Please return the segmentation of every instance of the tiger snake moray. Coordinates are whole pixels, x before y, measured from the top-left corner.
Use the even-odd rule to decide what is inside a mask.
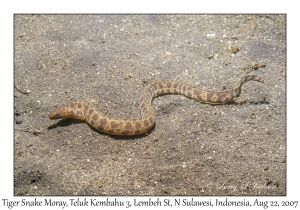
[[[155,122],[155,115],[151,107],[151,103],[153,98],[163,94],[180,94],[194,100],[207,103],[218,104],[224,104],[239,96],[242,84],[251,80],[260,82],[264,82],[262,78],[255,75],[248,75],[242,77],[238,85],[233,89],[226,91],[207,91],[179,81],[169,80],[158,81],[146,88],[140,98],[140,102],[139,106],[141,117],[139,118],[128,118],[130,119],[113,118],[103,115],[87,102],[73,102],[67,103],[57,108],[48,115],[49,119],[72,118],[85,121],[94,128],[102,132],[112,135],[137,135],[144,134],[152,128]]]

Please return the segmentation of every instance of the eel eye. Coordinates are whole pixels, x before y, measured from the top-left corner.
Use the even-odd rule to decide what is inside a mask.
[[[60,114],[55,114],[55,118],[59,118],[60,116]]]

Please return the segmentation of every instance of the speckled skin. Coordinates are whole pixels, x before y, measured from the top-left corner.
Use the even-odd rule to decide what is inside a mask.
[[[231,90],[218,92],[202,90],[196,87],[178,81],[166,80],[156,82],[144,90],[144,91],[141,97],[139,106],[141,113],[141,117],[139,118],[122,119],[116,118],[111,118],[102,114],[89,104],[85,102],[72,102],[65,104],[51,112],[49,115],[49,119],[72,118],[86,121],[86,122],[99,131],[112,135],[139,135],[147,132],[153,127],[155,120],[155,115],[151,107],[151,103],[153,98],[159,95],[166,94],[180,94],[192,99],[203,102],[217,104],[223,104],[228,102],[240,95],[242,84],[250,80],[263,82],[263,79],[255,75],[249,75],[241,78],[239,85]]]

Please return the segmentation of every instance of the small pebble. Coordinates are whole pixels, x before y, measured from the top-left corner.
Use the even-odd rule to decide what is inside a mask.
[[[20,116],[16,116],[15,119],[17,124],[21,124],[23,120],[23,115],[18,115]]]
[[[41,131],[37,129],[34,131],[35,136],[36,135],[37,135],[41,133]]]

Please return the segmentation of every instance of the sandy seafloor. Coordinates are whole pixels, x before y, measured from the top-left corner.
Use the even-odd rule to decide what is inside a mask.
[[[286,195],[286,15],[264,15],[14,15],[14,82],[18,89],[14,88],[14,195],[112,195],[116,196],[129,195],[273,195]],[[164,79],[176,79],[209,90],[229,90],[237,85],[241,77],[248,74],[256,74],[264,79],[266,83],[248,82],[242,86],[242,95],[233,103],[222,105],[214,105],[197,102],[179,95],[166,95],[154,99],[152,105],[156,115],[156,126],[147,134],[135,137],[115,137],[94,130],[84,122],[72,120],[52,121],[48,119],[49,112],[66,102],[75,101],[87,101],[109,116],[127,118],[139,116],[138,104],[140,95],[147,86],[156,81]]]

